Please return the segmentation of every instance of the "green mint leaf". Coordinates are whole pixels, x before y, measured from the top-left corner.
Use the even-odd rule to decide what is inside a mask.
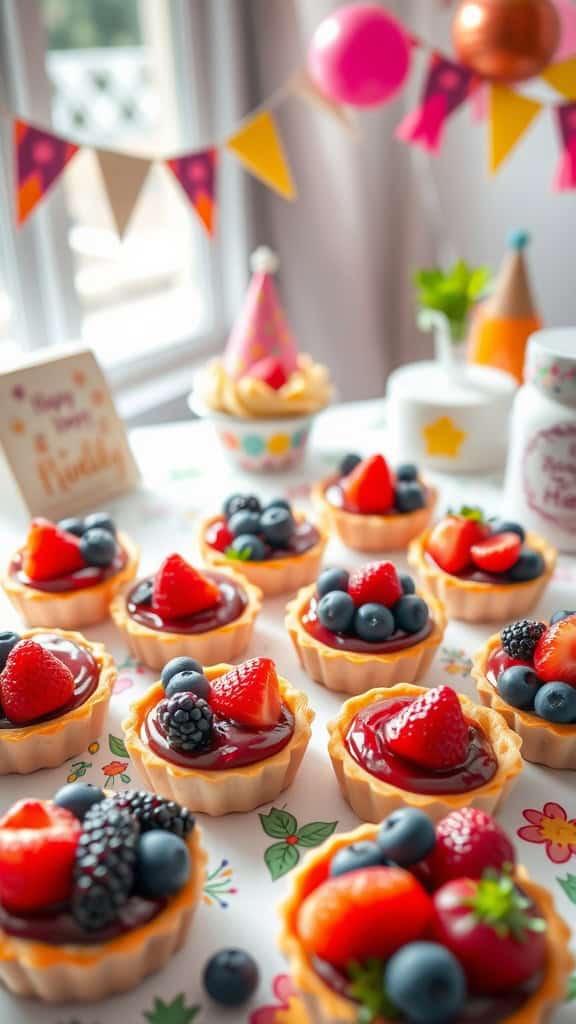
[[[384,963],[378,959],[370,958],[364,963],[353,962],[348,965],[347,970],[351,983],[348,988],[348,995],[360,1004],[358,1016],[358,1024],[374,1024],[379,1018],[396,1019],[397,1012],[384,987]]]
[[[565,879],[558,877],[557,880],[565,894],[572,903],[576,904],[576,875],[568,874]]]
[[[266,849],[264,856],[265,862],[269,870],[272,881],[275,881],[289,872],[299,862],[299,853],[296,845],[291,845],[284,842],[280,842],[272,845]]]
[[[128,752],[122,739],[119,737],[109,734],[108,738],[109,748],[112,754],[121,758],[129,758]]]
[[[264,831],[269,836],[273,838],[286,838],[297,833],[298,825],[296,818],[286,810],[273,807],[268,814],[258,814]]]
[[[316,821],[308,823],[300,828],[296,833],[299,845],[306,848],[312,848],[318,846],[330,836],[332,835],[338,823],[337,821],[329,822]]]
[[[251,550],[249,547],[245,547],[239,550],[229,547],[224,552],[226,558],[233,561],[238,561],[245,562],[250,560],[251,556]]]

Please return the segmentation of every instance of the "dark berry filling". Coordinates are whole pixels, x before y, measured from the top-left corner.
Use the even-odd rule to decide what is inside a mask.
[[[31,727],[44,721],[56,719],[84,704],[95,691],[98,685],[100,674],[100,670],[97,663],[89,650],[77,645],[65,637],[58,636],[54,634],[47,633],[33,635],[33,640],[52,653],[71,670],[74,680],[74,700],[65,707],[34,721]],[[17,729],[22,727],[11,722],[0,713],[0,729],[5,730]]]
[[[111,940],[121,935],[147,924],[159,914],[166,904],[166,900],[151,900],[133,895],[118,911],[118,915],[114,922],[103,928],[86,931],[75,919],[69,907],[65,905],[55,906],[34,914],[20,915],[10,913],[0,905],[0,928],[15,938],[47,943],[51,945],[92,945]]]
[[[310,522],[306,520],[295,522],[293,532],[283,547],[274,547],[263,542],[262,556],[258,561],[278,560],[296,556],[303,555],[318,543],[320,537],[319,530]],[[213,542],[216,538],[219,528],[226,520],[222,517],[208,527],[205,536],[206,542],[213,547]],[[244,560],[249,561],[254,560],[250,558],[245,559],[231,556],[235,560],[240,561]]]
[[[20,552],[13,558],[9,568],[10,575],[23,585],[33,589],[55,594],[84,589],[94,586],[111,578],[124,569],[127,563],[127,554],[119,545],[111,565],[104,567],[88,565],[72,573],[49,580],[31,580],[24,572],[22,568],[23,557]]]
[[[306,608],[301,614],[301,621],[306,632],[319,642],[334,649],[365,654],[379,654],[392,653],[406,649],[427,638],[431,633],[434,627],[433,619],[429,619],[425,626],[417,632],[410,634],[397,629],[388,640],[379,643],[375,642],[365,641],[356,636],[332,632],[321,623],[318,616],[318,599],[314,594]]]
[[[456,573],[449,573],[456,578],[466,581],[489,585],[504,585],[509,586],[528,581],[521,579],[515,579],[513,575],[509,572],[499,573],[491,573],[472,567]],[[427,551],[425,555],[428,562],[435,566],[438,566],[435,560]],[[538,577],[543,572],[538,572]],[[537,576],[533,576],[530,578],[537,578]]]
[[[186,634],[198,634],[217,629],[238,619],[247,607],[248,599],[245,591],[224,574],[206,570],[202,574],[218,585],[221,599],[217,605],[178,619],[166,620],[151,608],[152,577],[138,583],[127,595],[127,612],[133,620],[150,629],[162,632]]]

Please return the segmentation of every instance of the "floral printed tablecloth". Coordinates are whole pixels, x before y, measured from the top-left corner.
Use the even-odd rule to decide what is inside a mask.
[[[295,784],[274,803],[248,814],[201,820],[209,855],[209,871],[201,903],[186,946],[161,973],[152,977],[133,993],[90,1006],[45,1007],[0,993],[0,1021],[12,1024],[217,1024],[227,1020],[249,1024],[305,1024],[306,1017],[274,943],[277,926],[275,906],[285,891],[291,871],[304,855],[334,832],[355,827],[359,822],[339,793],[326,752],[326,722],[337,713],[341,700],[307,678],[299,667],[283,625],[284,599],[266,601],[249,654],[273,656],[283,674],[308,693],[316,714],[311,743]],[[222,459],[205,424],[187,423],[137,430],[132,440],[146,483],[139,492],[118,502],[112,510],[119,523],[142,545],[142,570],[151,572],[172,549],[193,557],[195,527],[199,516],[216,508],[231,490],[251,490],[271,496],[282,493],[305,506],[309,482],[330,470],[349,448],[368,453],[387,448],[383,414],[380,403],[361,403],[333,409],[318,420],[307,465],[300,473],[282,477],[239,478]],[[564,917],[576,927],[576,776],[527,765],[500,818],[516,841],[519,857],[535,878],[550,887]],[[124,747],[120,724],[130,700],[152,682],[153,673],[133,661],[111,624],[86,630],[88,637],[106,642],[120,667],[106,730],[99,740],[61,768],[29,776],[0,778],[0,812],[22,795],[49,797],[63,782],[80,778],[117,789],[139,784]],[[249,1007],[239,1011],[226,1011],[210,1003],[201,986],[202,967],[210,953],[227,944],[250,949],[260,965],[261,983]],[[459,691],[474,695],[470,677],[471,655],[491,630],[451,622],[427,682],[434,685],[447,681]],[[439,477],[442,506],[477,503],[493,514],[499,511],[500,491],[498,478]],[[562,557],[552,585],[537,611],[544,617],[557,608],[576,607],[576,560]],[[360,564],[364,559],[331,540],[326,562],[344,566]],[[555,1024],[568,1024],[576,1019],[576,974],[564,1005],[555,1016]],[[0,520],[5,558],[23,533],[14,523]],[[17,628],[18,621],[2,597],[2,628]]]

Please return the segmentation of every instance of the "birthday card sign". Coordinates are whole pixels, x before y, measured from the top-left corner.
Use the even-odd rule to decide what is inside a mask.
[[[3,458],[0,473],[3,511],[10,505],[10,488],[17,493],[28,514],[57,518],[72,515],[103,503],[133,488],[139,480],[139,473],[127,440],[125,429],[116,411],[104,374],[90,350],[76,347],[54,350],[23,362],[16,368],[0,374],[0,448]]]

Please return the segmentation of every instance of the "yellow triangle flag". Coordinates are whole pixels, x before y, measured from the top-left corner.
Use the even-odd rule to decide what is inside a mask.
[[[490,91],[489,114],[490,152],[490,172],[494,173],[518,142],[542,108],[542,104],[528,98],[502,85],[492,84]]]
[[[559,93],[563,96],[570,100],[576,99],[576,55],[563,61],[549,66],[541,73],[541,77]]]
[[[267,111],[262,111],[246,121],[238,131],[226,140],[226,146],[249,171],[287,199],[295,198],[296,190],[278,131],[272,115]]]

